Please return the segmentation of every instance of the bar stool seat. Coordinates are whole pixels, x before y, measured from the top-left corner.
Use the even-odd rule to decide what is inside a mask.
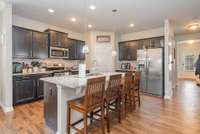
[[[72,109],[79,110],[82,112],[85,112],[86,110],[86,108],[84,106],[84,98],[82,97],[83,98],[79,98],[75,100],[68,102],[68,104]]]

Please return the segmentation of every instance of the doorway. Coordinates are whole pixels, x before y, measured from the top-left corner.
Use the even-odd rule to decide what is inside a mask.
[[[177,78],[180,79],[185,79],[194,80],[196,79],[195,72],[195,64],[199,56],[200,52],[200,40],[190,40],[186,41],[183,41],[177,42],[177,74]]]

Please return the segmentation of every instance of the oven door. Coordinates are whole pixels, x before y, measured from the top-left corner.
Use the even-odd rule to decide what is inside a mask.
[[[69,50],[65,48],[61,48],[51,47],[50,50],[50,58],[64,58],[68,59],[69,57]]]

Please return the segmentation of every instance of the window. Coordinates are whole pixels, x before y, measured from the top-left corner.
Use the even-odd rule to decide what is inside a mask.
[[[194,55],[186,55],[185,58],[185,64],[184,65],[185,71],[194,71],[194,59],[195,61]]]

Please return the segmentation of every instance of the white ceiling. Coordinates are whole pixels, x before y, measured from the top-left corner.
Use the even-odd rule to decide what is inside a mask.
[[[88,24],[92,24],[94,26],[91,30],[112,31],[116,31],[122,33],[135,32],[163,26],[164,24],[164,19],[168,18],[172,20],[174,24],[176,33],[183,33],[188,32],[184,27],[189,24],[193,21],[200,18],[200,0],[12,0],[13,4],[13,13],[17,15],[29,18],[58,26],[64,27],[71,30],[79,32],[85,31],[84,25]],[[91,3],[97,6],[96,10],[92,11],[88,8]],[[70,17],[77,17],[77,22],[73,23],[69,21]],[[49,8],[55,9],[55,13],[51,14],[46,10]],[[115,19],[113,16],[112,9],[118,9]],[[136,27],[132,28],[128,27],[129,23],[134,23]]]

